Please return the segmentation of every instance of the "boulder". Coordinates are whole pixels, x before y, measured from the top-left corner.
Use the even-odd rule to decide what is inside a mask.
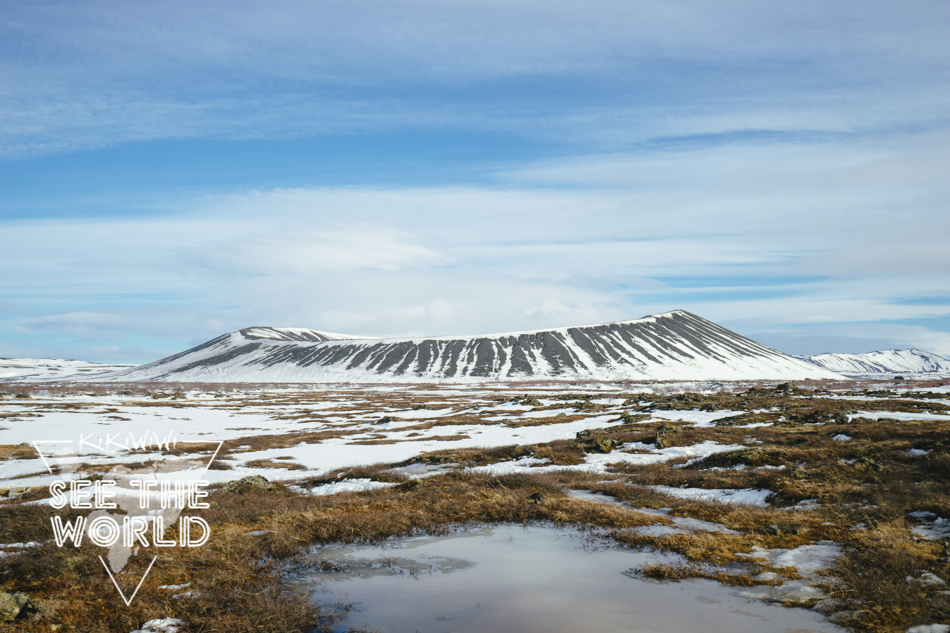
[[[574,407],[576,411],[589,412],[594,412],[603,410],[603,406],[593,402],[590,400],[584,400],[584,401],[576,403]]]
[[[407,482],[400,484],[396,486],[396,490],[398,490],[401,492],[407,492],[411,491],[415,489],[420,485],[418,480],[412,480]]]
[[[12,622],[18,620],[22,620],[27,614],[37,611],[26,595],[20,592],[8,593],[4,592],[0,592],[0,622]]]
[[[845,412],[839,411],[833,414],[832,419],[833,423],[837,425],[848,424],[850,423],[849,417]]]
[[[612,439],[595,439],[588,442],[585,447],[589,452],[610,453],[617,445],[617,441]]]
[[[219,490],[231,492],[243,492],[249,489],[255,488],[266,489],[271,489],[274,485],[261,475],[251,475],[227,483]]]
[[[621,421],[625,424],[632,424],[641,422],[649,419],[652,417],[648,414],[634,414],[628,411],[624,411],[621,415]]]

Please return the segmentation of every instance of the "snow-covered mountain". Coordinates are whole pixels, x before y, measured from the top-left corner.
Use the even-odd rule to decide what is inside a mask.
[[[861,354],[843,354],[827,353],[814,356],[800,358],[816,365],[834,372],[849,375],[890,374],[950,374],[950,360],[937,355],[912,348],[901,350],[884,350]]]
[[[193,349],[129,370],[115,373],[107,379],[118,381],[251,382],[426,382],[442,380],[519,380],[552,379],[608,380],[627,379],[686,380],[796,380],[810,378],[840,379],[837,374],[769,348],[687,312],[675,311],[630,321],[589,326],[480,336],[383,339],[360,338],[296,328],[254,327],[223,335]]]
[[[238,334],[249,340],[264,339],[285,341],[318,342],[337,340],[365,340],[365,337],[352,336],[342,334],[328,333],[310,329],[290,327],[252,327],[239,330]]]
[[[122,364],[105,364],[93,363],[77,360],[58,359],[4,358],[0,360],[0,382],[31,381],[50,381],[55,380],[97,377],[136,367],[136,365]]]

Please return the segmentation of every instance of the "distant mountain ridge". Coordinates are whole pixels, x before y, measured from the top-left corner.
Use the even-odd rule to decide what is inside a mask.
[[[831,371],[847,375],[896,374],[927,374],[950,375],[950,360],[935,354],[912,348],[901,350],[883,350],[860,354],[829,353],[798,357],[808,362]]]
[[[0,382],[97,381],[268,382],[400,382],[454,380],[523,380],[546,379],[611,380],[790,380],[873,376],[877,375],[950,376],[950,359],[917,349],[883,350],[862,354],[828,353],[811,356],[790,356],[757,343],[688,312],[679,310],[635,320],[597,325],[477,336],[382,339],[338,334],[297,327],[248,327],[216,338],[201,345],[145,365],[104,364],[62,359],[0,359]]]
[[[355,337],[299,328],[252,327],[226,334],[191,349],[145,365],[110,375],[107,379],[118,381],[244,382],[412,382],[555,379],[560,380],[760,380],[841,379],[835,373],[767,347],[688,312],[679,310],[636,320],[588,326],[478,336],[377,339]]]
[[[356,340],[367,339],[362,337],[330,333],[304,328],[288,327],[250,327],[237,331],[240,335],[249,340],[270,340],[293,341],[322,342],[336,340]]]
[[[131,364],[113,364],[93,363],[79,360],[47,358],[40,359],[26,358],[0,358],[0,382],[35,382],[100,377],[137,367]]]

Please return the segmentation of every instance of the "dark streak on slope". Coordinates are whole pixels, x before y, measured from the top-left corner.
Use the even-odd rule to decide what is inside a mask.
[[[451,339],[394,340],[329,338],[321,332],[294,329],[244,328],[235,339],[227,335],[140,369],[168,367],[162,378],[197,369],[209,369],[247,357],[238,367],[325,368],[341,375],[353,370],[385,376],[407,376],[423,378],[490,377],[511,378],[541,376],[585,376],[625,367],[625,371],[647,371],[651,367],[689,367],[699,360],[730,366],[747,360],[797,362],[785,355],[687,312],[678,311],[654,317],[628,322],[494,336]],[[137,371],[125,372],[132,378]]]

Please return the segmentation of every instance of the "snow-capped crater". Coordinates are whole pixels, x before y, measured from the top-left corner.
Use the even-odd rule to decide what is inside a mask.
[[[596,325],[475,336],[372,339],[299,328],[250,327],[217,338],[192,349],[131,370],[116,373],[109,379],[120,381],[249,382],[411,382],[557,379],[562,380],[770,380],[841,379],[837,374],[765,346],[690,313],[679,310],[634,320]]]

